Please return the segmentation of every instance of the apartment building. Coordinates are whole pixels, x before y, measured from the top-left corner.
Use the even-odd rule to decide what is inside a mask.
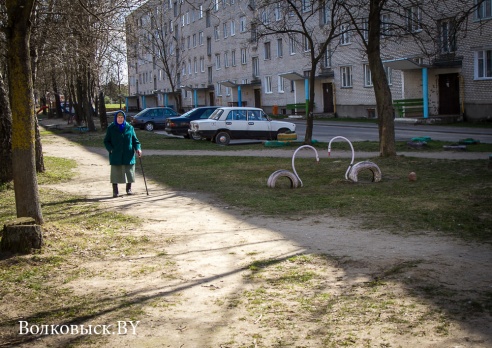
[[[128,109],[140,109],[153,106],[171,106],[181,111],[204,105],[244,105],[262,107],[266,112],[291,113],[289,104],[304,103],[307,97],[307,80],[310,68],[309,49],[299,35],[270,35],[257,40],[254,17],[262,21],[274,21],[286,14],[279,4],[260,9],[255,1],[247,0],[152,0],[129,15],[126,20],[128,58],[129,92],[127,103]],[[383,60],[393,99],[422,98],[428,107],[423,116],[460,115],[472,120],[492,119],[492,0],[484,1],[468,15],[466,31],[454,31],[455,13],[448,13],[451,1],[440,2],[447,11],[425,7],[425,1],[420,7],[400,2],[401,11],[383,13],[381,47]],[[315,114],[336,114],[341,117],[376,117],[373,83],[366,55],[355,27],[364,29],[365,22],[340,28],[340,36],[328,48],[315,73]],[[319,16],[312,16],[310,25],[321,26],[328,25],[328,11],[320,11]],[[309,13],[311,1],[300,1],[301,10]],[[394,36],[396,28],[408,30],[408,35]]]

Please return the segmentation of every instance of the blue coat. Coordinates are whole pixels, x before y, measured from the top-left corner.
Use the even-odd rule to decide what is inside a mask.
[[[104,144],[109,153],[109,161],[111,165],[130,165],[135,164],[135,151],[142,149],[140,143],[136,135],[133,126],[126,122],[123,132],[121,132],[117,124],[113,122],[107,129],[105,138],[104,139]]]

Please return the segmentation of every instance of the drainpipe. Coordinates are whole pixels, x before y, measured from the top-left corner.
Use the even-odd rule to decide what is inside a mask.
[[[198,90],[194,89],[194,106],[196,109],[197,105],[197,91]]]
[[[426,119],[429,117],[428,104],[429,106],[428,93],[428,69],[424,67],[422,70],[423,91],[423,109],[424,119]]]
[[[241,87],[242,86],[238,85],[238,106],[242,106],[242,100]]]
[[[308,117],[309,99],[309,80],[307,77],[305,80],[305,102],[306,118]]]

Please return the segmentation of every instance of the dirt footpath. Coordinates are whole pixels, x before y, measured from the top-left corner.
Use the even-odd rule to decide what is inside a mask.
[[[492,328],[490,317],[482,316],[471,322],[448,319],[445,333],[408,326],[404,331],[393,328],[386,322],[380,326],[373,320],[362,323],[353,318],[328,328],[326,323],[299,321],[295,312],[288,315],[293,326],[281,328],[274,324],[276,317],[284,315],[282,311],[268,310],[260,313],[251,310],[253,301],[244,297],[257,289],[249,277],[252,271],[247,267],[256,260],[283,260],[298,254],[329,255],[335,262],[326,264],[324,284],[335,291],[333,296],[342,296],[359,285],[374,282],[375,276],[396,265],[416,265],[405,277],[423,277],[458,293],[474,291],[492,294],[492,255],[490,247],[453,240],[429,234],[407,237],[390,234],[382,230],[362,230],[357,227],[357,221],[327,216],[311,217],[299,220],[266,218],[245,215],[205,195],[185,192],[177,192],[148,180],[149,196],[145,194],[143,179],[139,176],[134,187],[136,195],[112,199],[107,157],[104,149],[87,149],[71,143],[60,136],[43,143],[44,155],[75,159],[78,164],[75,181],[55,186],[60,190],[86,196],[88,200],[100,202],[105,207],[142,218],[144,222],[140,230],[130,232],[136,236],[148,236],[155,247],[149,253],[130,257],[124,255],[84,266],[112,273],[115,277],[95,277],[67,284],[76,292],[110,293],[117,289],[131,300],[143,303],[136,335],[112,335],[97,343],[98,347],[333,347],[344,345],[360,347],[492,347]],[[400,301],[413,302],[439,313],[439,304],[417,299],[406,291],[408,286],[401,283],[394,299],[395,312]],[[136,276],[127,270],[151,266],[149,272]],[[343,341],[327,338],[340,333],[347,338]],[[349,331],[365,337],[363,341],[354,337],[351,342]],[[312,329],[316,325],[319,334],[315,340]],[[155,255],[166,255],[165,264]],[[338,308],[341,314],[349,309]],[[241,304],[231,304],[234,298]],[[144,156],[153,152],[144,150]]]

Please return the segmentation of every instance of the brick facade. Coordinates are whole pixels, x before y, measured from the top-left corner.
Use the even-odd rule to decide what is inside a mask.
[[[169,59],[179,66],[175,84],[184,109],[189,109],[197,105],[226,105],[237,102],[240,84],[242,101],[248,105],[261,107],[267,112],[272,112],[273,106],[278,106],[279,112],[289,113],[285,105],[305,102],[305,79],[293,81],[283,79],[284,88],[279,88],[279,74],[294,72],[302,76],[309,70],[309,56],[298,43],[292,53],[288,36],[270,36],[257,41],[251,40],[250,23],[253,13],[247,0],[209,1],[150,1],[127,17],[127,40],[136,33],[140,43],[128,40],[129,104],[139,108],[161,105],[174,105],[175,101],[170,88],[169,80],[164,76],[158,62],[141,43],[141,38],[149,35],[150,22],[164,22],[167,26],[167,36],[175,38],[175,51],[179,50],[179,60],[174,55]],[[492,119],[492,72],[486,71],[482,77],[477,77],[477,54],[492,54],[492,17],[478,23],[475,12],[470,18],[466,33],[458,33],[456,47],[444,59],[442,54],[424,54],[411,36],[403,37],[396,41],[382,39],[382,50],[383,60],[391,70],[391,88],[393,99],[423,98],[423,67],[427,70],[428,86],[429,115],[457,113],[471,119]],[[315,81],[315,114],[324,114],[327,85],[331,84],[336,113],[342,117],[374,117],[375,101],[373,88],[365,76],[364,66],[368,63],[360,44],[360,39],[353,33],[350,43],[337,46],[333,53],[330,66],[323,70],[324,64],[320,64]],[[421,19],[437,27],[443,14],[435,13]],[[351,70],[352,83],[347,86],[342,85],[342,71]],[[412,69],[400,66],[398,60],[407,59],[417,63]],[[446,109],[447,102],[445,93],[449,93],[454,109]],[[253,63],[256,59],[258,69],[255,77]],[[246,51],[246,59],[242,62],[242,50]],[[430,48],[435,41],[426,43]],[[241,30],[241,23],[245,24],[245,30]],[[217,10],[212,4],[218,4]]]

